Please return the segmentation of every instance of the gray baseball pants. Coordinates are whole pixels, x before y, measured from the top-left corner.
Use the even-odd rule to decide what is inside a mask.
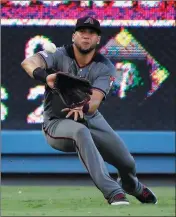
[[[142,184],[138,180],[136,176],[135,163],[133,158],[125,146],[123,142],[119,137],[113,130],[109,125],[101,114],[98,112],[92,117],[86,117],[87,121],[88,127],[83,124],[74,121],[69,119],[54,119],[49,122],[45,130],[45,136],[48,143],[55,149],[65,152],[77,152],[80,159],[85,166],[97,188],[102,192],[104,196],[107,200],[111,200],[113,196],[119,193],[124,193],[124,190],[129,193],[133,195],[139,194],[142,188]],[[111,178],[104,162],[104,161],[112,165],[117,169],[119,173],[121,178],[122,186],[115,180]]]

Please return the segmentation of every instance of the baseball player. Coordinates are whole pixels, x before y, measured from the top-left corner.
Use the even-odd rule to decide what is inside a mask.
[[[44,96],[44,117],[43,128],[47,142],[55,149],[66,152],[77,152],[80,159],[87,170],[96,186],[103,194],[108,203],[112,205],[128,205],[129,203],[126,197],[126,193],[134,196],[142,203],[148,203],[157,204],[157,199],[153,192],[139,181],[136,175],[135,164],[134,160],[123,142],[110,126],[98,110],[101,103],[106,97],[111,87],[111,78],[116,76],[116,70],[113,64],[107,58],[95,51],[98,43],[100,43],[101,35],[101,30],[99,21],[91,17],[83,17],[78,19],[72,37],[73,44],[57,48],[54,54],[45,50],[41,51],[26,59],[21,64],[24,70],[33,78],[46,84],[46,88]],[[56,77],[56,71],[65,72],[88,79],[92,85],[92,93],[90,101],[82,106],[71,109],[65,108],[61,100],[58,95],[54,95],[52,91]],[[122,181],[118,182],[111,178],[105,165],[106,162],[114,166],[119,172]]]

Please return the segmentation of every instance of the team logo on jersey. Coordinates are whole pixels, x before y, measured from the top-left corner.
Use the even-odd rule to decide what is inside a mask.
[[[94,23],[93,19],[92,18],[88,18],[84,23],[89,23],[93,25]]]
[[[112,87],[112,86],[115,81],[115,77],[114,76],[110,76],[110,87]]]

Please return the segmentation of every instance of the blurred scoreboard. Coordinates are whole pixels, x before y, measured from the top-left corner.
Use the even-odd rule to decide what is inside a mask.
[[[98,50],[112,61],[117,70],[117,79],[108,98],[106,103],[102,105],[100,110],[114,129],[118,129],[127,130],[131,129],[138,130],[172,130],[174,127],[173,117],[174,111],[173,99],[174,87],[172,78],[174,71],[174,64],[173,62],[175,50],[174,39],[176,37],[175,30],[175,8],[174,1],[2,1],[1,6],[2,44],[2,75],[1,98],[1,120],[3,129],[40,129],[42,120],[44,86],[29,78],[20,65],[23,59],[29,57],[35,53],[43,49],[44,44],[49,41],[54,43],[58,46],[71,43],[71,37],[73,32],[76,19],[82,16],[89,15],[99,19],[103,30],[102,40]]]

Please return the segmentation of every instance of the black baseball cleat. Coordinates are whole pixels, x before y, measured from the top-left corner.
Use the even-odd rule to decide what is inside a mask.
[[[145,186],[143,186],[143,190],[141,194],[137,196],[134,196],[142,203],[158,204],[157,203],[157,199],[155,195],[150,189]]]
[[[129,205],[129,202],[126,197],[125,194],[121,193],[120,194],[116,194],[113,198],[108,201],[109,204],[112,205]]]

